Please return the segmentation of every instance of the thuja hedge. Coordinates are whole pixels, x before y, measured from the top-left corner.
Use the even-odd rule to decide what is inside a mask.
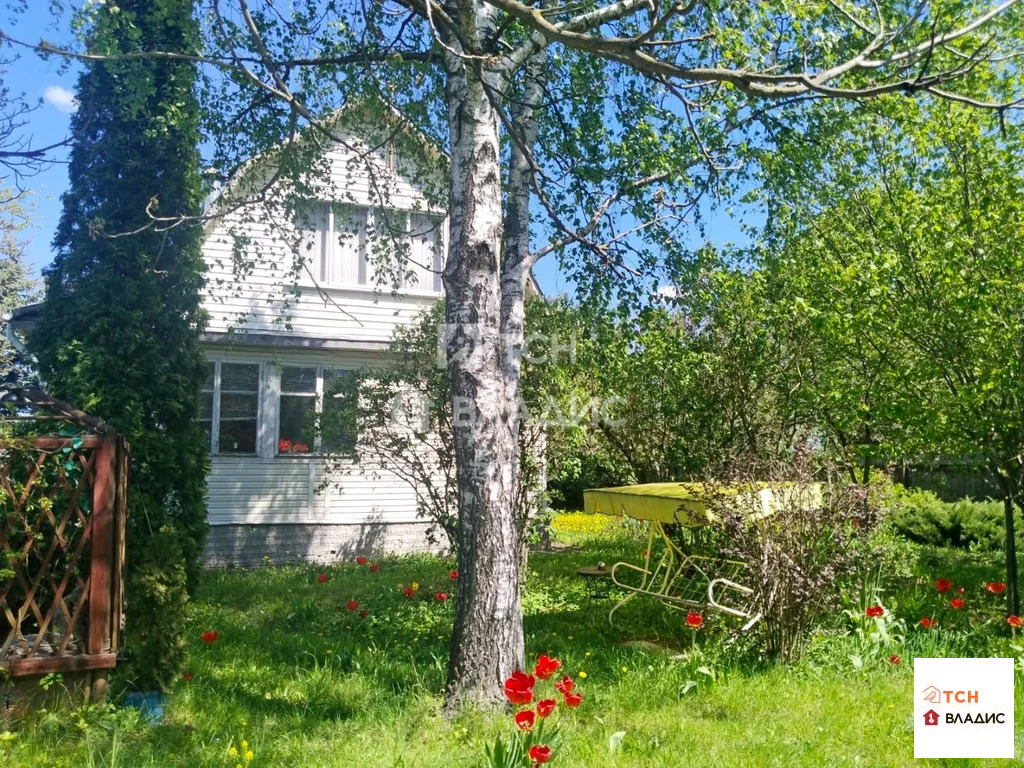
[[[55,240],[56,258],[46,272],[46,296],[41,320],[31,339],[43,379],[53,394],[107,421],[129,440],[132,452],[128,542],[127,649],[130,666],[123,678],[140,688],[166,687],[179,671],[186,581],[195,588],[205,534],[205,479],[208,463],[206,440],[197,423],[198,395],[206,365],[197,341],[205,320],[199,303],[202,281],[201,228],[188,220],[201,211],[202,190],[199,172],[199,111],[195,93],[197,72],[193,64],[159,57],[86,62],[77,83],[78,108],[72,120],[69,183]],[[148,50],[196,50],[199,37],[191,0],[120,0],[117,4],[95,5],[89,12],[88,49],[112,54]]]

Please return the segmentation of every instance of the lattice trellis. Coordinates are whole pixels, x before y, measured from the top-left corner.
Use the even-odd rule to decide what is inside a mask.
[[[122,440],[109,434],[10,440],[0,445],[0,664],[16,676],[113,667],[120,644],[127,451]]]

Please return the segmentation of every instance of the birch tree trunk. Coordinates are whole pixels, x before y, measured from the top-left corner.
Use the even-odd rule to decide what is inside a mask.
[[[487,97],[501,92],[497,75],[488,74],[480,64],[448,52],[446,94],[451,135],[450,244],[445,273],[448,370],[450,376],[459,504],[460,566],[447,695],[449,710],[462,704],[487,705],[501,701],[503,680],[522,665],[524,652],[515,500],[518,457],[518,358],[503,339],[501,270],[502,256],[502,185],[499,143],[499,117]],[[493,78],[485,85],[480,77]]]

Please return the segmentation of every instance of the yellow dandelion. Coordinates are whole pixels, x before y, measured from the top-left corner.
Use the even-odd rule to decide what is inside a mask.
[[[246,727],[247,727],[247,721],[242,720],[241,725],[243,728]]]
[[[415,591],[417,591],[419,589],[419,585],[417,582],[413,582],[411,586],[411,588]]]
[[[237,756],[238,754],[238,750],[233,745],[229,750],[229,755],[233,757]]]
[[[586,657],[590,657],[591,656],[591,652],[589,651],[588,650],[585,654]]]
[[[247,762],[252,760],[254,756],[254,752],[250,750],[245,753],[244,758]]]
[[[587,678],[587,674],[585,671],[581,671],[578,675],[581,679],[585,679]]]
[[[624,666],[622,666],[621,669],[622,672],[626,672],[628,671],[628,667]]]
[[[249,745],[247,741],[243,740],[241,743],[241,748],[243,751],[247,750]]]

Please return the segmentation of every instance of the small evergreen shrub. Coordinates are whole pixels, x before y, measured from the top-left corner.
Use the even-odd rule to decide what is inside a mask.
[[[131,621],[127,623],[125,664],[118,669],[136,690],[168,690],[184,663],[186,648],[183,619],[188,598],[185,560],[179,536],[166,527],[144,541],[138,550],[129,554],[131,564],[126,593]]]
[[[1003,502],[991,500],[980,502],[965,499],[950,503],[943,501],[930,491],[906,488],[897,484],[889,483],[877,492],[882,504],[888,509],[888,517],[893,527],[898,533],[916,543],[965,549],[974,547],[989,551],[1002,551],[1005,543]]]

